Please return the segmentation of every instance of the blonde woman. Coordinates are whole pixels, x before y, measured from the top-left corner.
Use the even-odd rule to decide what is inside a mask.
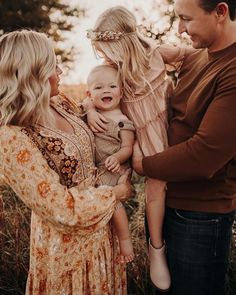
[[[26,294],[54,295],[69,294],[79,295],[96,294],[126,294],[126,281],[124,268],[115,262],[116,256],[116,245],[113,239],[109,223],[114,211],[116,200],[130,196],[130,185],[125,183],[119,184],[113,188],[106,186],[95,187],[96,169],[94,165],[94,146],[93,135],[86,125],[73,111],[67,102],[52,103],[51,97],[57,95],[61,71],[56,64],[56,59],[52,44],[44,34],[31,31],[22,30],[9,33],[2,36],[0,40],[0,157],[1,164],[0,172],[5,178],[8,184],[32,211],[31,230],[30,263]]]
[[[146,38],[138,32],[135,16],[128,10],[124,7],[118,6],[107,10],[99,16],[93,29],[88,31],[88,36],[97,54],[116,67],[121,75],[123,86],[124,96],[122,100],[122,110],[134,124],[137,132],[137,139],[143,154],[147,156],[153,155],[166,149],[168,145],[167,140],[167,103],[166,98],[168,94],[170,83],[166,76],[166,70],[165,63],[181,62],[186,54],[186,49],[177,48],[166,46],[159,48],[155,42]],[[165,204],[165,192],[166,186],[165,182],[148,178],[145,185],[146,195],[146,211],[150,236],[149,251],[151,280],[157,288],[165,291],[169,289],[171,283],[170,276],[165,257],[165,245],[162,234],[162,230]],[[101,131],[106,129],[106,118],[95,112],[89,112],[89,123],[93,131]]]

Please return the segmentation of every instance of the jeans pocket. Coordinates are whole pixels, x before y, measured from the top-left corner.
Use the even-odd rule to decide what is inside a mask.
[[[175,210],[175,214],[179,219],[180,220],[185,223],[196,224],[209,225],[213,225],[219,223],[220,219],[219,217],[215,216],[210,213],[198,212],[187,211],[176,209]]]

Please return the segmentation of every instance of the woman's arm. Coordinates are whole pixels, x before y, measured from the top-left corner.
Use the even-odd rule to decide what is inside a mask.
[[[27,206],[42,218],[52,223],[59,229],[70,231],[75,229],[82,233],[88,233],[98,229],[106,225],[112,216],[116,199],[111,187],[106,186],[102,186],[98,188],[90,187],[87,188],[82,185],[68,189],[60,183],[58,174],[48,166],[47,162],[38,149],[28,137],[20,131],[20,127],[9,127],[5,126],[0,128],[0,152],[1,168],[0,174],[4,175],[6,181]],[[120,196],[127,193],[125,185],[120,184],[120,187],[116,188],[116,193]]]

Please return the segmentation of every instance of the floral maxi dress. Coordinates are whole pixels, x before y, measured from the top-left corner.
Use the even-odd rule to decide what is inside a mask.
[[[115,199],[110,187],[106,186],[94,187],[94,152],[93,135],[82,120],[77,117],[66,107],[62,104],[55,106],[55,110],[61,114],[71,125],[75,131],[71,134],[45,127],[37,126],[24,128],[15,126],[0,126],[0,159],[1,163],[0,172],[5,178],[8,184],[32,211],[31,228],[30,263],[26,294],[31,295],[106,295],[126,294],[126,278],[124,268],[115,263],[116,255],[116,243],[111,231],[109,221],[114,211]]]

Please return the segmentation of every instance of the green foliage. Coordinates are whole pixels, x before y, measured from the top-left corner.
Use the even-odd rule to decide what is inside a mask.
[[[6,32],[24,28],[33,29],[38,31],[47,33],[58,45],[56,52],[60,61],[70,66],[76,52],[75,48],[67,44],[67,50],[63,51],[59,46],[60,42],[65,41],[65,32],[71,32],[75,24],[82,15],[84,15],[84,11],[77,8],[73,8],[66,4],[62,4],[60,0],[0,0],[0,35]]]

